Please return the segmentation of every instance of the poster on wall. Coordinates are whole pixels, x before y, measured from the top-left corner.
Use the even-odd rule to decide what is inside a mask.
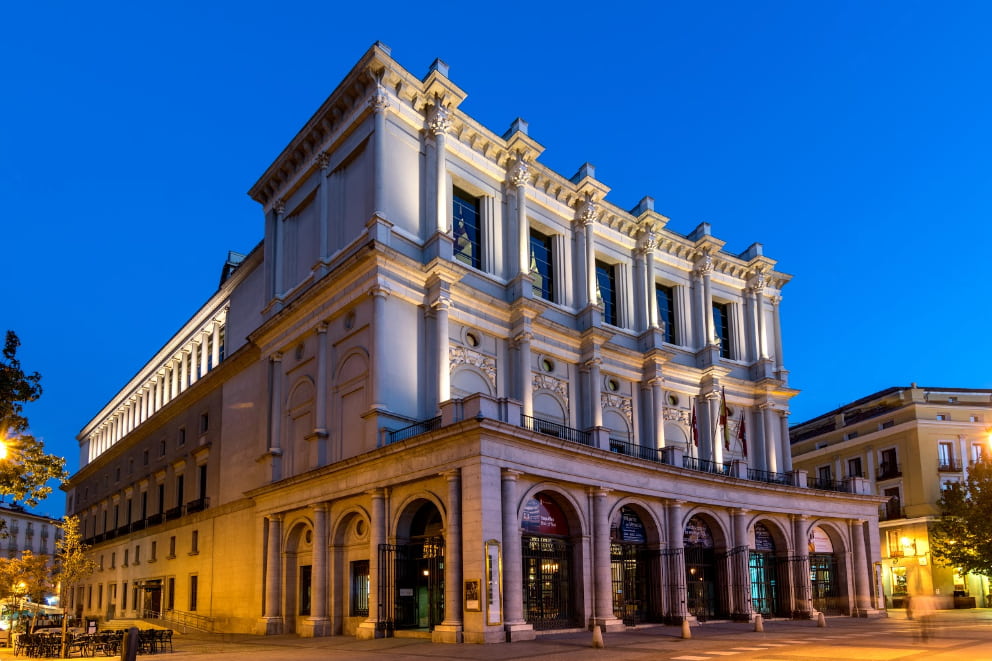
[[[774,552],[776,549],[771,533],[765,525],[757,522],[754,526],[754,547],[756,551],[769,552]]]
[[[540,493],[537,497],[528,500],[524,507],[522,515],[522,527],[525,532],[546,535],[569,535],[568,525],[564,515],[559,506],[552,500]]]
[[[637,514],[631,508],[623,507],[617,517],[614,518],[611,527],[611,541],[634,543],[646,543],[646,534],[644,526]]]
[[[496,540],[488,540],[486,545],[486,625],[502,625],[501,577],[502,573],[500,543]]]
[[[810,553],[833,553],[832,543],[824,531],[819,527],[814,527],[809,534],[809,538],[808,549]]]
[[[480,584],[480,580],[464,580],[464,610],[469,611],[477,612],[481,611]]]
[[[703,520],[694,516],[686,524],[684,531],[684,544],[687,546],[693,546],[705,548],[713,548],[713,541],[710,530]]]

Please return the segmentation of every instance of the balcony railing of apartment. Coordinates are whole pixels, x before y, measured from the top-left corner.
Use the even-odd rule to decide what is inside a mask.
[[[938,472],[962,472],[962,464],[959,460],[953,459],[948,461],[943,461],[938,464]]]
[[[662,451],[657,448],[643,446],[623,440],[610,438],[610,450],[614,453],[662,463]]]
[[[828,479],[815,478],[809,481],[809,486],[812,488],[821,490],[843,492],[847,491],[847,488],[844,482]]]
[[[772,484],[781,484],[786,485],[791,484],[790,478],[787,474],[767,471],[756,469],[748,468],[747,475],[747,479],[755,481],[759,481]]]
[[[881,462],[878,468],[877,475],[877,479],[880,480],[889,479],[899,477],[902,475],[899,464],[891,462]]]
[[[421,434],[436,430],[440,428],[442,419],[440,415],[426,420],[414,423],[403,428],[388,432],[388,443],[390,444],[411,438]]]
[[[708,460],[687,456],[683,456],[683,468],[696,471],[725,475],[730,473],[730,464],[721,464]]]
[[[889,502],[879,508],[879,520],[884,521],[906,518],[901,506],[901,503],[897,502]]]
[[[137,532],[162,523],[179,518],[184,515],[203,511],[209,507],[209,497],[204,497],[189,502],[184,506],[178,506],[161,513],[151,515],[146,518],[91,536],[83,541],[90,545],[113,539],[131,532]]]
[[[176,519],[183,515],[183,506],[179,505],[170,509],[165,511],[165,517],[166,521]]]
[[[521,426],[526,429],[547,435],[556,437],[573,442],[589,446],[592,445],[591,435],[587,432],[576,429],[555,422],[521,414]]]
[[[205,497],[201,497],[186,504],[185,508],[187,515],[205,510],[209,505],[209,498]]]

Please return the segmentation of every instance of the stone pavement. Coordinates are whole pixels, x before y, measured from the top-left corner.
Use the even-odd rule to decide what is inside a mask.
[[[604,635],[606,649],[591,648],[591,633],[581,632],[543,635],[535,641],[494,645],[443,645],[416,638],[397,638],[363,641],[348,637],[304,639],[289,635],[264,637],[227,634],[177,634],[174,640],[175,652],[162,657],[179,661],[323,660],[374,661],[439,661],[469,659],[476,661],[513,661],[536,658],[545,661],[716,661],[723,659],[734,661],[992,661],[992,610],[988,609],[938,612],[931,624],[932,634],[922,640],[919,622],[907,620],[904,611],[892,611],[889,618],[873,619],[830,617],[824,629],[809,621],[766,620],[764,633],[754,632],[754,625],[723,622],[706,623],[692,627],[692,639],[682,640],[679,627],[646,625],[624,632]],[[9,648],[0,650],[0,661],[14,659]]]

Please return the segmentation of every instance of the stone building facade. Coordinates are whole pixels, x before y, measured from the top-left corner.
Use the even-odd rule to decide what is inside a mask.
[[[865,615],[880,608],[871,569],[878,556],[877,503],[864,480],[851,480],[844,491],[814,489],[791,464],[788,440],[788,373],[783,364],[779,314],[782,287],[790,280],[756,244],[732,254],[704,222],[686,236],[673,231],[648,197],[628,211],[606,200],[609,189],[586,163],[569,179],[540,164],[541,147],[521,119],[498,135],[459,110],[465,95],[438,60],[421,79],[400,66],[382,44],[373,45],[249,191],[265,212],[265,240],[248,255],[227,265],[221,287],[188,323],[80,433],[81,467],[71,480],[68,502],[105,567],[90,583],[106,583],[115,611],[196,612],[215,630],[378,637],[409,629],[448,643],[524,640],[544,631],[597,625],[612,629],[648,621],[768,616],[810,617],[817,610]],[[112,605],[89,600],[86,585],[76,587],[77,610],[101,612]]]
[[[885,499],[879,510],[881,561],[877,568],[888,606],[902,608],[908,595],[939,596],[942,607],[967,606],[990,607],[988,579],[978,575],[960,575],[952,568],[935,563],[930,553],[929,524],[941,513],[938,504],[943,487],[965,479],[969,467],[989,452],[992,427],[992,389],[934,388],[912,384],[907,387],[892,387],[872,394],[791,428],[793,454],[796,466],[808,472],[811,480],[825,483],[859,476],[868,480],[872,491]]]

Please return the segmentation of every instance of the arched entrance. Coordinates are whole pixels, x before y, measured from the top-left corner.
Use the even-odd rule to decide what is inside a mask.
[[[574,586],[577,575],[573,576],[573,545],[570,539],[570,530],[566,516],[557,502],[548,493],[539,493],[525,503],[521,524],[523,531],[521,542],[523,569],[524,609],[525,621],[531,624],[536,631],[576,626],[577,621],[576,597]]]
[[[831,539],[821,527],[815,527],[810,531],[809,540],[809,554],[812,596],[814,609],[827,613],[842,614],[845,610],[839,598],[839,585],[837,563]]]
[[[380,583],[380,598],[383,602],[387,629],[420,629],[430,631],[444,620],[444,539],[442,535],[443,525],[440,512],[434,504],[425,500],[418,500],[407,507],[401,519],[396,544],[380,545],[379,560],[384,575]]]
[[[658,621],[660,617],[659,595],[660,579],[658,575],[659,554],[649,550],[645,526],[637,512],[633,508],[624,506],[614,517],[611,523],[611,560],[614,616],[630,626],[646,621]]]
[[[749,570],[751,587],[752,612],[763,614],[764,618],[782,614],[783,608],[779,594],[779,569],[777,559],[777,547],[771,531],[763,522],[757,522],[754,526],[754,540],[753,549],[750,554]]]
[[[688,613],[701,621],[718,617],[729,617],[723,598],[726,591],[725,563],[718,562],[714,539],[711,529],[707,522],[700,516],[692,516],[686,524],[684,531],[685,565],[686,577],[686,601]]]
[[[284,590],[285,606],[284,610],[286,630],[298,634],[303,632],[302,625],[304,620],[311,615],[312,602],[313,532],[309,522],[300,522],[291,527],[285,546],[284,563],[285,571]]]

